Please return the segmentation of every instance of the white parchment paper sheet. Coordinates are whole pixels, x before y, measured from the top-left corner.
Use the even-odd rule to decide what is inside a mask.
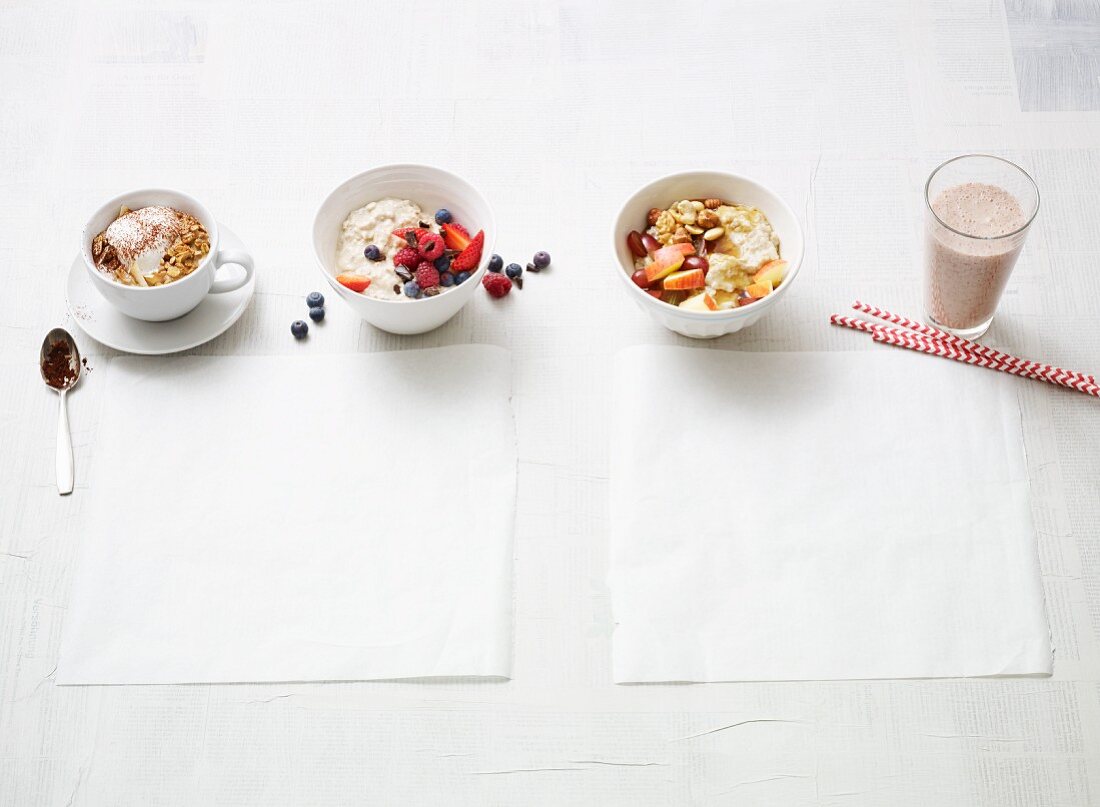
[[[450,676],[507,676],[510,671],[511,582],[516,450],[510,399],[509,352],[489,345],[377,354],[113,360],[106,374],[102,426],[77,576],[67,613],[57,681],[69,684],[298,681]]]
[[[737,353],[667,347],[625,349],[617,358],[611,477],[614,680],[621,682],[893,678],[1050,674],[1051,652],[1044,613],[1014,379],[985,370],[886,349],[863,353]]]

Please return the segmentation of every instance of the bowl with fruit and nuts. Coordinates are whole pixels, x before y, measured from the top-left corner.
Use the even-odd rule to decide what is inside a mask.
[[[804,249],[803,230],[791,208],[776,193],[746,177],[713,171],[694,171],[665,176],[642,187],[623,204],[612,229],[617,272],[633,300],[664,327],[691,338],[712,338],[735,332],[758,321],[787,293],[801,265]]]
[[[465,180],[440,169],[423,165],[383,165],[352,177],[333,190],[318,209],[313,226],[314,249],[322,275],[331,288],[363,319],[382,330],[398,334],[418,334],[437,328],[455,315],[475,293],[492,253],[495,226],[492,210],[481,194]]]

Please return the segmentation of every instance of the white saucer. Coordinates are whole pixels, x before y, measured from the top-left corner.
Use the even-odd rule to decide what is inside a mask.
[[[67,308],[75,324],[89,336],[106,346],[123,352],[146,355],[159,355],[183,351],[208,342],[228,330],[241,316],[247,308],[255,290],[255,278],[237,290],[220,294],[209,294],[201,304],[183,317],[168,322],[145,322],[124,315],[105,300],[92,284],[82,257],[79,253],[72,263],[67,282]],[[248,250],[242,241],[227,227],[219,222],[220,249]]]

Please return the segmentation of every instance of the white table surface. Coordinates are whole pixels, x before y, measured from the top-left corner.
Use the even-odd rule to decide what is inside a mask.
[[[639,686],[613,686],[609,669],[611,622],[606,586],[608,369],[614,350],[642,342],[752,351],[883,349],[825,324],[855,296],[906,312],[919,313],[919,190],[929,170],[950,154],[985,149],[1016,159],[1035,173],[1044,203],[989,341],[1011,351],[1100,372],[1100,218],[1100,12],[1090,0],[1044,4],[1027,0],[705,4],[683,12],[670,4],[564,2],[258,3],[9,0],[0,5],[0,257],[6,289],[0,340],[0,805],[374,804],[559,805],[773,804],[778,805],[1100,805],[1100,414],[1093,399],[1019,381],[1044,583],[1056,653],[1053,679]],[[513,350],[520,455],[513,681],[60,688],[52,681],[96,447],[99,369],[115,354],[76,334],[94,369],[70,400],[77,467],[75,495],[59,499],[53,483],[54,397],[41,387],[34,358],[48,328],[66,324],[63,284],[85,216],[105,198],[134,185],[173,185],[198,195],[252,247],[258,267],[259,293],[238,326],[194,353],[224,355],[397,350],[467,342],[497,343]],[[374,331],[332,299],[325,324],[299,345],[288,332],[318,280],[308,241],[313,208],[334,184],[367,166],[392,161],[431,161],[469,177],[496,206],[502,254],[521,261],[541,247],[553,253],[555,267],[501,303],[480,296],[436,333],[406,339]],[[701,165],[748,173],[777,188],[804,217],[809,253],[797,286],[774,314],[749,332],[696,344],[660,330],[626,299],[611,273],[607,228],[621,198],[656,174]],[[288,483],[309,464],[290,456],[271,481]],[[652,401],[656,418],[675,404]]]

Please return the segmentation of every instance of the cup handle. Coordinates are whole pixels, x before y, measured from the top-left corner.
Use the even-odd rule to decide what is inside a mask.
[[[224,250],[218,252],[215,257],[215,272],[225,264],[238,264],[245,270],[244,276],[240,277],[215,280],[211,286],[209,293],[216,294],[234,291],[240,288],[250,281],[254,274],[254,264],[251,255],[243,251],[237,250]]]

